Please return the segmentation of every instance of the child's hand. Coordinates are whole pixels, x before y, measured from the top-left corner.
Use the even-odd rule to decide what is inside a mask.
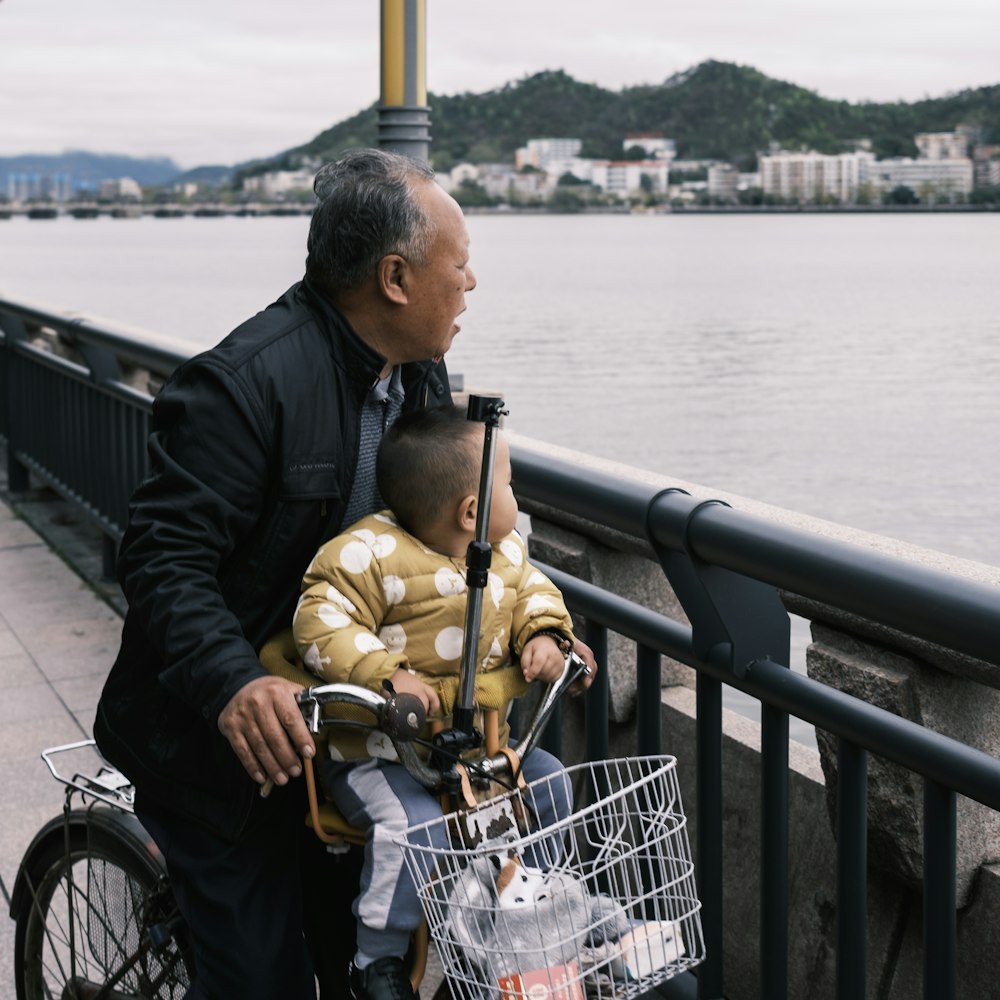
[[[428,718],[439,715],[441,706],[437,692],[408,670],[403,668],[398,668],[390,680],[396,693],[407,693],[417,696],[424,705],[425,712]]]
[[[537,635],[526,643],[521,653],[520,662],[524,678],[529,682],[536,680],[551,683],[559,679],[564,668],[565,658],[555,638],[549,635]]]

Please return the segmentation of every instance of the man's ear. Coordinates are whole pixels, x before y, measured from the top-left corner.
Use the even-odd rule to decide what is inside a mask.
[[[405,305],[408,301],[408,264],[404,258],[396,254],[389,254],[381,259],[377,267],[376,278],[379,291],[390,301],[399,305]]]
[[[474,532],[476,527],[476,522],[478,507],[478,497],[472,493],[462,498],[458,506],[457,516],[460,530]]]

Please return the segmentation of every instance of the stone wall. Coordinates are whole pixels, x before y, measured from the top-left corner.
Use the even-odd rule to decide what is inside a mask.
[[[810,676],[996,756],[998,751],[999,669],[784,593],[786,607],[812,621],[812,639],[805,656]],[[922,779],[874,757],[869,763],[868,996],[882,1000],[909,1000],[922,995],[921,841]],[[827,734],[817,733],[818,750],[790,743],[790,930],[789,997],[835,997],[836,945],[835,743]],[[730,1000],[759,998],[760,732],[757,723],[727,710],[724,723],[724,825],[725,989]],[[552,509],[521,503],[531,516],[530,548],[536,558],[680,621],[684,616],[659,567],[638,542]],[[993,944],[1000,903],[1000,816],[978,803],[958,799],[958,997],[967,999],[999,996],[1000,956]],[[1000,571],[687,484],[522,439],[534,449],[663,488],[679,486],[698,498],[718,498],[750,513],[982,582],[1000,584]],[[697,827],[693,670],[665,660],[661,701],[664,751],[676,755],[693,844]],[[613,635],[609,641],[611,754],[634,753],[635,643]],[[582,708],[571,701],[563,712],[564,757],[581,760]]]

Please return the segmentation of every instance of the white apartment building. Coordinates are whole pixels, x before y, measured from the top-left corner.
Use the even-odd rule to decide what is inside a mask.
[[[142,188],[133,178],[123,177],[122,178],[102,180],[99,185],[98,197],[103,201],[119,201],[142,200]]]
[[[951,160],[963,158],[968,155],[968,136],[962,132],[950,132],[922,133],[915,135],[914,142],[918,149],[918,154],[921,159],[942,160]]]
[[[294,190],[312,191],[316,172],[309,170],[299,170],[295,171],[274,171],[243,179],[243,191],[255,193],[265,197],[274,197],[286,194]]]
[[[871,152],[863,151],[830,155],[811,151],[797,152],[784,150],[769,154],[762,154],[759,158],[761,186],[765,194],[775,195],[790,201],[813,202],[833,197],[844,204],[854,201],[860,186],[872,180],[876,160]]]
[[[546,172],[550,169],[549,164],[555,161],[567,161],[577,158],[582,147],[582,141],[575,138],[541,138],[529,140],[526,146],[515,151],[515,169],[520,170],[527,166]]]
[[[923,200],[930,197],[945,198],[968,195],[973,187],[973,162],[967,157],[927,159],[893,158],[876,161],[874,182],[885,191],[890,191],[897,187],[904,186],[912,190]]]
[[[513,191],[526,192],[534,196],[546,181],[545,174],[534,174],[522,175],[525,179],[519,188],[517,175],[512,165],[500,163],[486,163],[482,164],[462,163],[457,165],[449,172],[436,174],[437,181],[448,193],[454,193],[465,181],[481,185],[488,195],[495,198],[508,199]]]
[[[604,161],[594,160],[592,164],[591,180],[594,185],[610,195],[623,199],[643,193],[643,178],[646,177],[653,193],[664,194],[668,192],[669,170],[669,162],[664,160],[618,161]]]
[[[550,181],[555,185],[567,172],[583,182],[591,182],[594,161],[577,157],[566,159],[554,159],[550,161],[546,169]]]
[[[726,201],[737,201],[741,175],[737,168],[730,164],[714,164],[707,169],[707,192],[710,198]]]

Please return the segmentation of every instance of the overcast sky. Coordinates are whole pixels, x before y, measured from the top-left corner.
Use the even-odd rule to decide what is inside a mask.
[[[0,0],[0,155],[73,149],[173,158],[181,167],[232,163],[270,155],[307,141],[324,129],[370,105],[379,95],[379,0],[54,0]],[[708,58],[741,63],[832,98],[909,101],[1000,81],[1000,0],[699,0],[695,3],[631,0],[606,3],[560,0],[427,0],[429,90],[443,94],[486,91],[545,69],[563,69],[577,79],[613,89],[661,81]]]

